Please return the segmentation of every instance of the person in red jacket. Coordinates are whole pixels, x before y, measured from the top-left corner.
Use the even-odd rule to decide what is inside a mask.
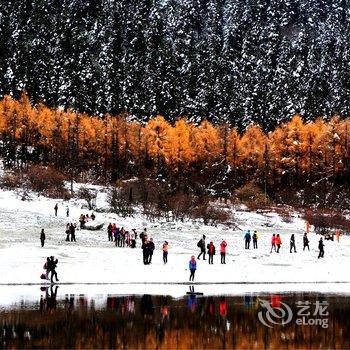
[[[277,235],[273,234],[271,240],[271,250],[270,252],[271,254],[273,249],[276,253],[276,236]]]
[[[220,250],[221,260],[221,264],[226,264],[225,260],[226,254],[226,250],[227,244],[225,240],[223,240],[220,245]]]
[[[213,264],[213,257],[215,254],[215,245],[214,247],[213,242],[210,242],[207,246],[208,252],[207,250],[209,257],[209,264]]]

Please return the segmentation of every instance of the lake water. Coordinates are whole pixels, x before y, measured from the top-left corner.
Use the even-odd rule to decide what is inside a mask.
[[[333,294],[305,293],[257,294],[251,293],[239,296],[217,296],[185,295],[180,298],[155,295],[99,295],[91,296],[57,293],[56,288],[37,287],[38,296],[36,301],[15,300],[5,306],[0,306],[0,348],[110,348],[133,349],[307,349],[325,348],[336,349],[350,349],[350,299],[349,295]],[[184,293],[191,290],[184,286]],[[201,286],[195,286],[199,291]]]

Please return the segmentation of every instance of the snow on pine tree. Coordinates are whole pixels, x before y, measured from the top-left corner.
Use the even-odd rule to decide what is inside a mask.
[[[299,113],[307,120],[335,115],[345,116],[349,114],[350,72],[348,64],[350,53],[350,15],[347,3],[342,0],[303,0],[269,1],[261,0],[238,2],[206,0],[114,0],[27,0],[0,1],[0,97],[10,94],[17,98],[25,90],[33,103],[42,101],[53,107],[58,106],[101,116],[106,113],[115,114],[126,111],[133,118],[143,121],[160,114],[172,122],[182,115],[199,124],[204,119],[214,122],[230,122],[242,130],[252,122],[258,123],[267,130]]]

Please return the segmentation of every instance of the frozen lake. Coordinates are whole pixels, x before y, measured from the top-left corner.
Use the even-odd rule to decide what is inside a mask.
[[[195,285],[195,292],[204,292],[204,295],[187,294],[190,290],[189,286],[181,286],[177,297],[166,294],[145,294],[152,290],[144,289],[144,294],[119,294],[117,286],[99,286],[99,294],[90,294],[78,293],[79,289],[66,286],[48,288],[36,286],[26,287],[1,287],[0,292],[5,292],[13,298],[4,304],[0,302],[0,348],[100,348],[161,349],[195,349],[199,348],[218,349],[239,349],[321,348],[344,349],[350,347],[349,327],[350,295],[341,293],[317,293],[302,291],[290,293],[276,292],[247,292],[235,294],[210,295],[205,293],[205,286]],[[27,293],[30,297],[21,297],[19,289],[27,288]],[[271,317],[275,312],[278,317]]]

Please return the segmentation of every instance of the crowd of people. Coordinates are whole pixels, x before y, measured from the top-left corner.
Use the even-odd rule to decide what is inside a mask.
[[[206,245],[206,237],[204,234],[201,239],[198,241],[197,246],[200,250],[197,259],[198,261],[202,257],[203,260],[206,260],[206,253],[208,256],[208,260],[209,264],[213,264],[214,260],[213,258],[216,253],[216,248],[212,241]],[[258,241],[259,235],[256,229],[252,235],[250,230],[247,230],[244,235],[243,239],[245,244],[245,249],[250,249],[250,243],[253,239],[253,249],[258,249]],[[272,234],[271,241],[271,248],[270,253],[274,252],[279,253],[282,245],[282,240],[279,234]],[[192,254],[189,264],[190,276],[189,280],[193,282],[194,278],[195,272],[197,268],[197,264],[195,256]],[[226,264],[226,252],[227,244],[224,239],[220,244],[220,248],[221,264]],[[323,238],[321,237],[318,244],[319,253],[318,258],[324,258],[324,247]],[[291,234],[290,239],[290,247],[289,251],[296,253],[296,249],[295,234]],[[310,251],[308,235],[305,231],[303,238],[303,252],[306,248]],[[336,236],[338,243],[340,234],[337,230]]]
[[[79,218],[80,228],[80,229],[84,229],[85,228],[85,224],[90,221],[94,221],[96,217],[94,213],[92,213],[89,217],[89,214],[81,214]]]
[[[143,264],[148,265],[152,263],[153,254],[156,248],[152,237],[149,237],[146,227],[139,235],[134,228],[130,232],[123,227],[119,227],[114,223],[109,223],[107,229],[108,241],[113,242],[116,247],[121,247],[136,248],[137,241],[141,240],[140,244],[142,251]],[[208,264],[214,264],[214,255],[216,255],[216,248],[212,240],[206,245],[206,237],[204,234],[198,242],[196,246],[200,249],[197,260],[201,259],[206,260],[206,255],[208,255]],[[253,241],[253,249],[258,249],[259,234],[255,229],[252,234],[251,230],[247,230],[244,234],[243,238],[244,242],[244,248],[249,250],[251,241]],[[46,271],[45,278],[49,280],[49,273],[51,273],[51,283],[55,277],[58,282],[56,268],[58,260],[51,257],[47,259],[44,267]],[[282,245],[282,240],[280,234],[273,233],[271,239],[271,246],[270,253],[279,253]],[[66,228],[66,241],[72,241],[76,242],[75,232],[76,228],[76,224],[71,223],[67,223]],[[189,281],[194,281],[195,273],[197,269],[197,265],[196,257],[192,255],[188,265],[190,273]],[[220,260],[221,264],[226,264],[227,242],[223,239],[220,244]],[[91,220],[95,220],[95,216],[93,212],[91,215],[87,214],[81,214],[79,218],[80,228],[83,229],[86,222]],[[168,259],[169,244],[166,240],[162,245],[163,263],[167,265]],[[297,253],[296,245],[295,234],[290,235],[289,253]],[[307,250],[310,251],[309,241],[307,232],[305,232],[302,239],[303,251]],[[321,237],[318,244],[319,253],[318,258],[324,258],[324,247],[323,238]],[[41,247],[44,247],[46,236],[43,228],[40,235]],[[340,231],[335,233],[338,243],[339,241]],[[57,216],[57,203],[54,208]],[[325,239],[330,239],[328,234]],[[67,216],[70,213],[67,210]]]

